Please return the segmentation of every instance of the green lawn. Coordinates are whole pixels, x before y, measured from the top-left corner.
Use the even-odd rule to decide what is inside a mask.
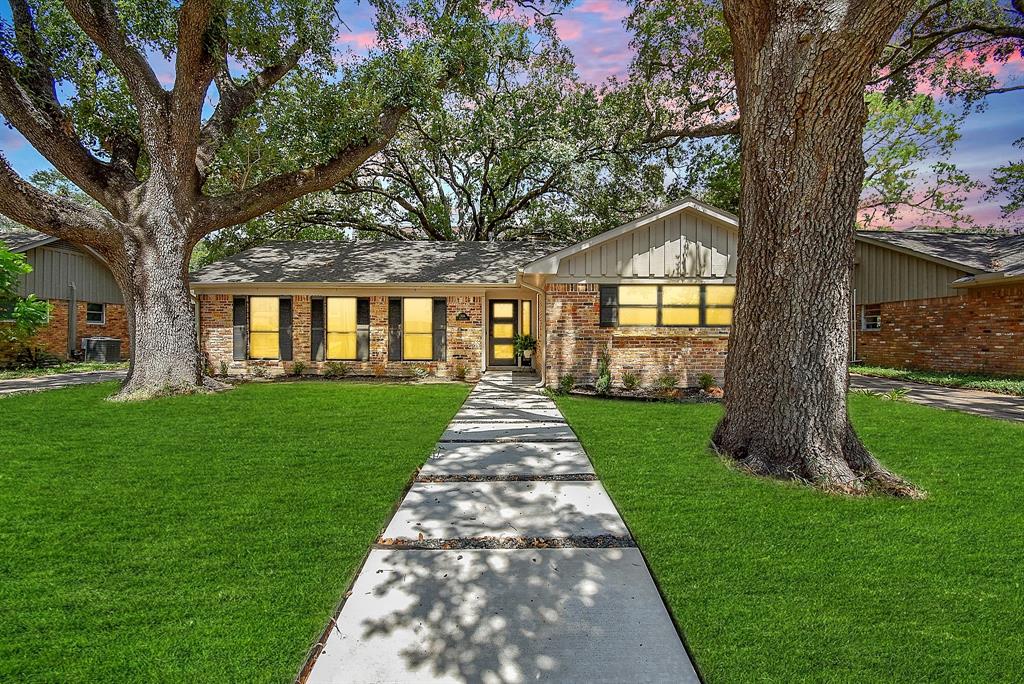
[[[319,382],[245,385],[221,395],[170,398],[129,405],[102,401],[115,387],[107,384],[0,399],[0,681],[161,681],[222,682],[291,681],[418,465],[422,464],[469,390],[461,385],[368,385]]]
[[[853,395],[850,411],[863,439],[886,464],[931,492],[922,503],[876,498],[851,499],[826,496],[804,487],[756,479],[729,468],[707,450],[708,439],[721,410],[717,405],[649,404],[563,397],[557,400],[586,447],[600,476],[638,540],[704,674],[710,682],[1020,681],[1024,676],[1024,425]]]
[[[920,382],[949,387],[983,390],[1011,395],[1024,396],[1024,378],[1017,377],[994,376],[970,374],[944,373],[928,371],[908,370],[873,366],[853,365],[850,369],[851,374]]]

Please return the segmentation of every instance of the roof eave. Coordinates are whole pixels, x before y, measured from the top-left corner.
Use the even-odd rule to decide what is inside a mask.
[[[973,274],[983,274],[988,272],[973,266],[924,253],[916,250],[891,243],[890,242],[869,237],[856,233],[855,239],[877,246],[885,248],[938,264]]]

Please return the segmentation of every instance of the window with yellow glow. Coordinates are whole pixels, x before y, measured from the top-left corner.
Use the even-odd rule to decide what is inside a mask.
[[[701,322],[701,285],[680,285],[678,286],[662,286],[662,325],[669,326],[699,326]]]
[[[520,335],[532,335],[532,311],[531,306],[532,302],[528,300],[521,301],[521,310]]]
[[[250,297],[249,302],[249,357],[255,359],[276,359],[280,357],[279,312],[280,300],[275,297]]]
[[[731,326],[733,318],[733,309],[735,297],[735,285],[717,285],[715,286],[707,286],[705,290],[705,326]]]
[[[433,300],[428,298],[407,298],[402,300],[403,310],[403,358],[407,360],[431,360],[433,356]]]
[[[653,326],[658,324],[658,286],[650,285],[624,285],[619,287],[619,324],[627,326]]]
[[[353,360],[357,358],[357,299],[347,297],[343,298],[334,297],[326,299],[327,358],[333,360]]]
[[[601,286],[601,311],[600,320],[602,326],[732,326],[735,285],[695,285],[635,285]]]

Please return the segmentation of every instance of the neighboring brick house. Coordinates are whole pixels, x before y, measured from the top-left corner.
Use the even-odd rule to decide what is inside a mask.
[[[854,359],[871,365],[936,371],[1024,376],[1024,235],[906,231],[865,231],[858,233],[854,285],[856,335],[852,353]]]
[[[48,324],[39,331],[31,343],[62,359],[78,356],[82,347],[82,339],[90,337],[112,337],[120,339],[122,357],[127,359],[130,352],[130,340],[122,295],[108,267],[98,256],[89,250],[44,234],[26,229],[16,232],[0,233],[0,241],[11,251],[24,254],[33,271],[21,278],[19,296],[32,294],[51,303],[51,312]]]
[[[192,273],[192,289],[199,302],[200,347],[211,369],[236,374],[282,374],[299,361],[311,372],[324,372],[332,362],[343,364],[351,373],[391,376],[419,373],[476,378],[487,368],[516,366],[512,343],[516,333],[528,333],[537,339],[537,351],[531,362],[549,385],[568,373],[581,383],[594,382],[600,356],[607,353],[616,383],[626,370],[636,372],[647,385],[666,373],[676,374],[683,385],[695,385],[703,372],[722,380],[734,294],[737,235],[737,217],[694,200],[688,199],[570,247],[543,242],[276,242],[242,252]]]

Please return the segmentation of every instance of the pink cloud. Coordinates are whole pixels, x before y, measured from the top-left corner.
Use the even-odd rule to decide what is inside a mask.
[[[377,46],[377,33],[372,31],[346,32],[342,31],[336,39],[336,44],[346,46],[359,51],[367,51]]]
[[[599,15],[603,21],[620,21],[626,17],[630,11],[628,5],[624,2],[618,2],[614,0],[582,0],[584,1],[574,7],[572,11],[595,14]]]
[[[584,28],[582,22],[575,20],[562,17],[556,20],[555,23],[556,29],[561,40],[568,42],[575,41],[582,37]]]

